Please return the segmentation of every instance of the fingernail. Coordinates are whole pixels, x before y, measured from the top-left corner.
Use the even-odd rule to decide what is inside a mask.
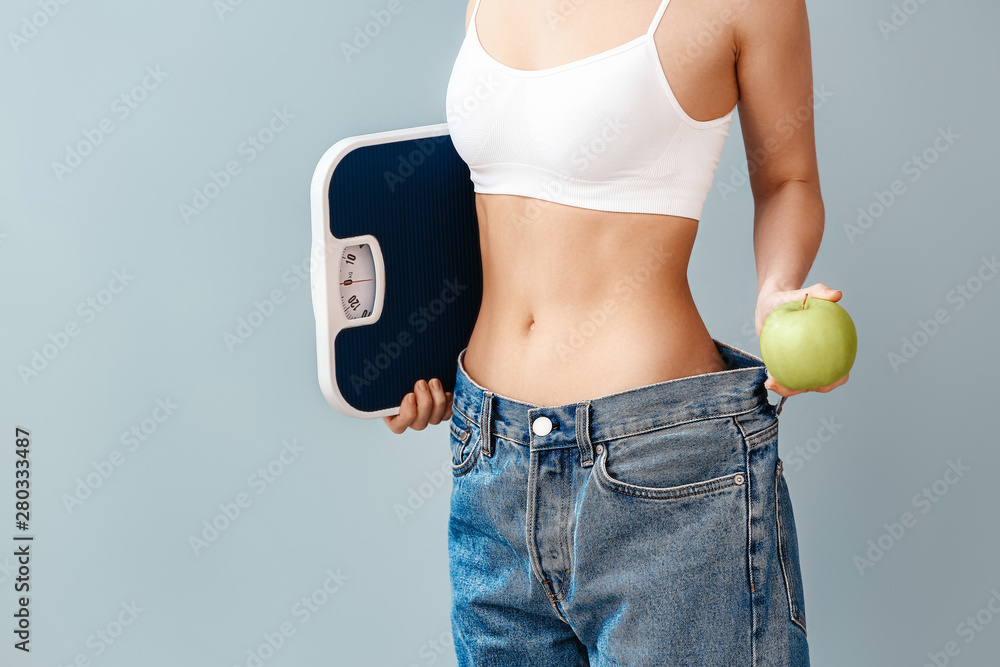
[[[431,386],[435,389],[439,389],[441,388],[441,384],[439,380],[435,378],[436,379],[432,379],[431,384]]]
[[[418,388],[421,390],[427,390],[427,383],[423,380],[422,379],[418,381]]]

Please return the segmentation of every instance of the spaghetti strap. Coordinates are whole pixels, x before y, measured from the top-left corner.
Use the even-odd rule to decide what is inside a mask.
[[[476,0],[474,5],[469,28],[472,29],[475,27],[475,22],[481,0]]]
[[[549,67],[522,70],[493,57],[490,44],[484,44],[476,24],[470,26],[448,80],[446,107],[450,135],[469,172],[476,194],[506,194],[593,210],[669,215],[700,220],[704,202],[712,186],[712,177],[735,114],[736,106],[725,115],[704,121],[690,116],[673,94],[654,39],[643,31],[610,48]],[[622,138],[609,141],[601,160],[579,159],[579,137],[607,136],[609,131]],[[467,5],[466,23],[471,16],[478,23],[478,11],[487,0],[474,0]],[[659,18],[669,5],[668,0],[649,0]],[[684,179],[677,179],[675,168],[652,168],[648,165],[684,165]],[[627,123],[610,120],[623,115]],[[524,17],[507,16],[516,23]],[[510,25],[494,27],[509,32]]]
[[[655,15],[652,22],[647,31],[647,35],[651,35],[655,32],[670,1],[671,0],[662,0],[662,1]],[[477,0],[477,6],[479,1]]]

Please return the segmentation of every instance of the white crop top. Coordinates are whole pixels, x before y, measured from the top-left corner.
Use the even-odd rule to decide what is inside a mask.
[[[538,70],[518,70],[496,61],[483,49],[475,26],[480,0],[476,1],[469,27],[451,72],[446,95],[446,113],[450,136],[459,155],[468,164],[475,192],[487,194],[515,194],[588,209],[615,212],[667,214],[700,220],[703,205],[710,189],[736,107],[721,118],[699,122],[685,113],[671,90],[658,57],[653,35],[670,0],[662,0],[647,33],[607,51],[559,66]]]

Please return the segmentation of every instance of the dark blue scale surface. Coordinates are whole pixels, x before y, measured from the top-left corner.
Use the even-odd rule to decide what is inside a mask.
[[[329,193],[332,235],[342,239],[370,233],[380,241],[385,265],[385,301],[379,322],[341,331],[334,342],[336,382],[343,397],[358,410],[370,412],[398,406],[418,379],[439,378],[446,391],[454,391],[458,352],[468,344],[482,299],[482,270],[474,190],[467,165],[460,159],[448,134],[436,137],[396,142],[357,148],[343,158],[333,171]],[[435,309],[443,303],[440,293],[455,281],[466,288],[437,314],[421,315],[419,308]],[[382,348],[398,342],[402,332],[409,333],[409,346],[399,346],[400,356],[393,358]]]

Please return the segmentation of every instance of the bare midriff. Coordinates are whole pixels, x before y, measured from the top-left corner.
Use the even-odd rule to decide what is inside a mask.
[[[589,399],[653,383],[725,369],[725,365],[695,305],[687,282],[687,267],[699,223],[692,219],[665,215],[607,212],[579,208],[521,196],[476,194],[483,272],[483,300],[463,361],[466,372],[477,383],[501,395],[541,406],[553,406]]]
[[[575,207],[517,195],[476,193],[484,283],[482,305],[462,363],[472,380],[500,395],[543,406],[563,405],[653,383],[726,369],[722,359],[694,303],[687,280],[687,270],[699,223],[694,219],[668,215],[609,212]],[[529,71],[557,66],[627,42],[647,29],[661,0],[640,0],[623,12],[616,3],[580,4],[567,25],[553,31],[546,16],[560,4],[555,0],[481,0],[477,23],[480,42],[493,58],[512,67]],[[664,73],[683,108],[697,120],[715,119],[732,109],[739,96],[733,41],[733,22],[723,23],[723,34],[701,49],[699,58],[684,60],[684,51],[706,23],[731,10],[729,0],[672,1],[654,35]],[[466,29],[475,0],[469,0]]]

